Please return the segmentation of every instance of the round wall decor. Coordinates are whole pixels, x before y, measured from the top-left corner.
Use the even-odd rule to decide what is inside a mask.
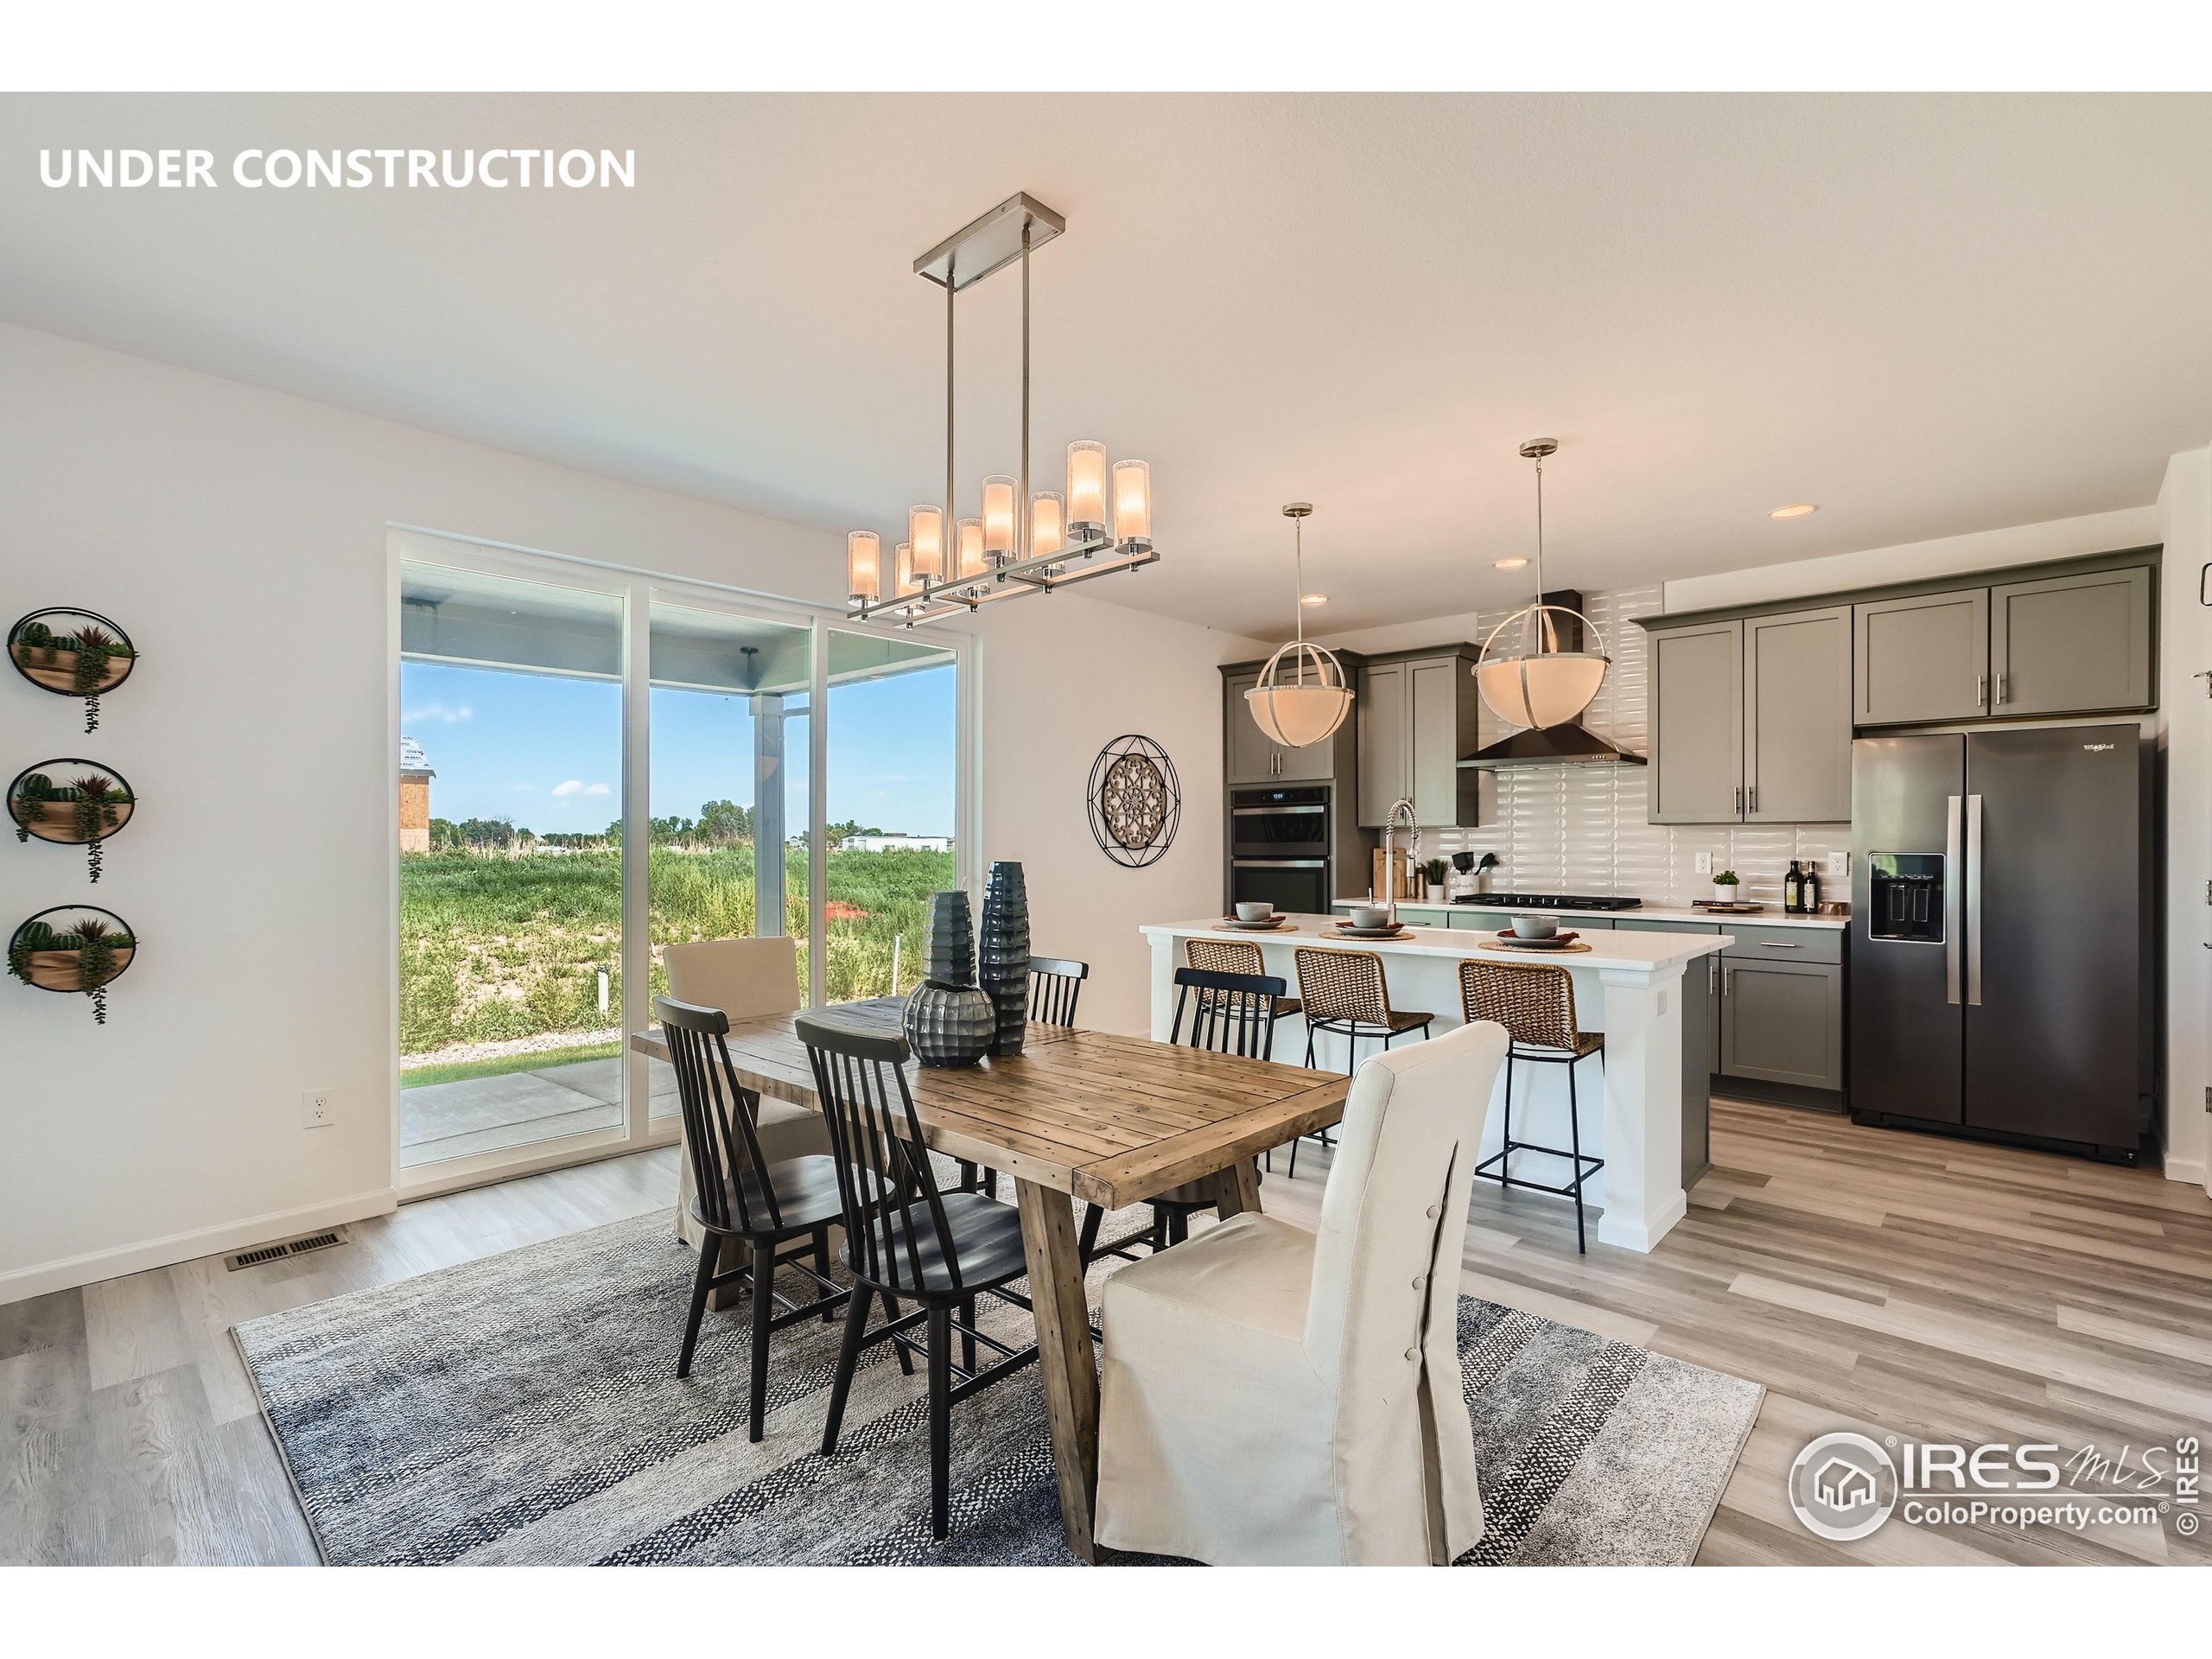
[[[1180,821],[1179,782],[1169,756],[1154,741],[1135,734],[1115,739],[1101,750],[1090,772],[1088,788],[1088,817],[1096,842],[1109,858],[1128,868],[1141,868],[1156,861],[1170,847]]]
[[[107,987],[127,969],[136,953],[137,941],[130,926],[116,913],[95,906],[62,906],[44,910],[22,922],[12,934],[8,950],[8,972],[34,988],[58,993],[87,995],[92,999],[96,1023],[105,1023]]]
[[[32,683],[58,695],[85,699],[87,733],[98,728],[99,696],[120,685],[130,674],[137,657],[129,636],[114,621],[94,612],[68,607],[58,607],[33,612],[18,620],[9,631],[7,653],[19,673]]]
[[[35,837],[49,842],[86,847],[92,881],[100,880],[103,843],[128,823],[136,808],[135,791],[114,768],[78,757],[60,757],[28,766],[10,784],[5,798],[7,812],[20,842]]]

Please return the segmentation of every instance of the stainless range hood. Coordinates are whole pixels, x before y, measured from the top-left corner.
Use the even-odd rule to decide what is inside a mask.
[[[1646,765],[1646,758],[1624,751],[1574,721],[1549,728],[1521,729],[1457,762],[1461,769],[1493,769],[1540,766],[1577,765]]]

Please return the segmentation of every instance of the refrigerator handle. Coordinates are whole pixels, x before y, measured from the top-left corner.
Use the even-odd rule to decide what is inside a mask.
[[[1962,916],[1961,796],[1950,795],[1947,804],[1944,897],[1944,926],[1947,999],[1949,1005],[1959,1005],[1961,999]]]
[[[1970,1006],[1980,1006],[1982,1001],[1982,953],[1981,950],[1983,798],[1979,793],[1966,796],[1966,887],[1967,926],[1966,1001]]]

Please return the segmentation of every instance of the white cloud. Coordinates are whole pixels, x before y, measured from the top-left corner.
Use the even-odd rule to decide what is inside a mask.
[[[569,779],[556,785],[550,791],[555,798],[564,798],[580,793],[585,789],[581,780]]]
[[[438,701],[434,701],[417,709],[403,712],[403,723],[410,724],[434,722],[450,724],[467,721],[473,718],[473,709],[468,704],[448,705]]]
[[[607,796],[611,792],[609,785],[604,782],[594,782],[585,788],[582,792],[587,796],[601,797]]]

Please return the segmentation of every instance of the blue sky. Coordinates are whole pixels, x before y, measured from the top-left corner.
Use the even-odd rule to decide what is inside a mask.
[[[421,744],[435,772],[430,810],[447,819],[505,818],[537,831],[600,832],[620,814],[620,688],[609,682],[404,661],[402,667],[402,732]],[[830,817],[921,836],[954,833],[955,759],[954,670],[945,667],[831,689]],[[753,805],[752,715],[743,697],[656,688],[652,694],[652,814],[696,817],[704,802],[719,798]],[[808,791],[804,718],[787,718],[789,826],[795,830],[804,823]]]

